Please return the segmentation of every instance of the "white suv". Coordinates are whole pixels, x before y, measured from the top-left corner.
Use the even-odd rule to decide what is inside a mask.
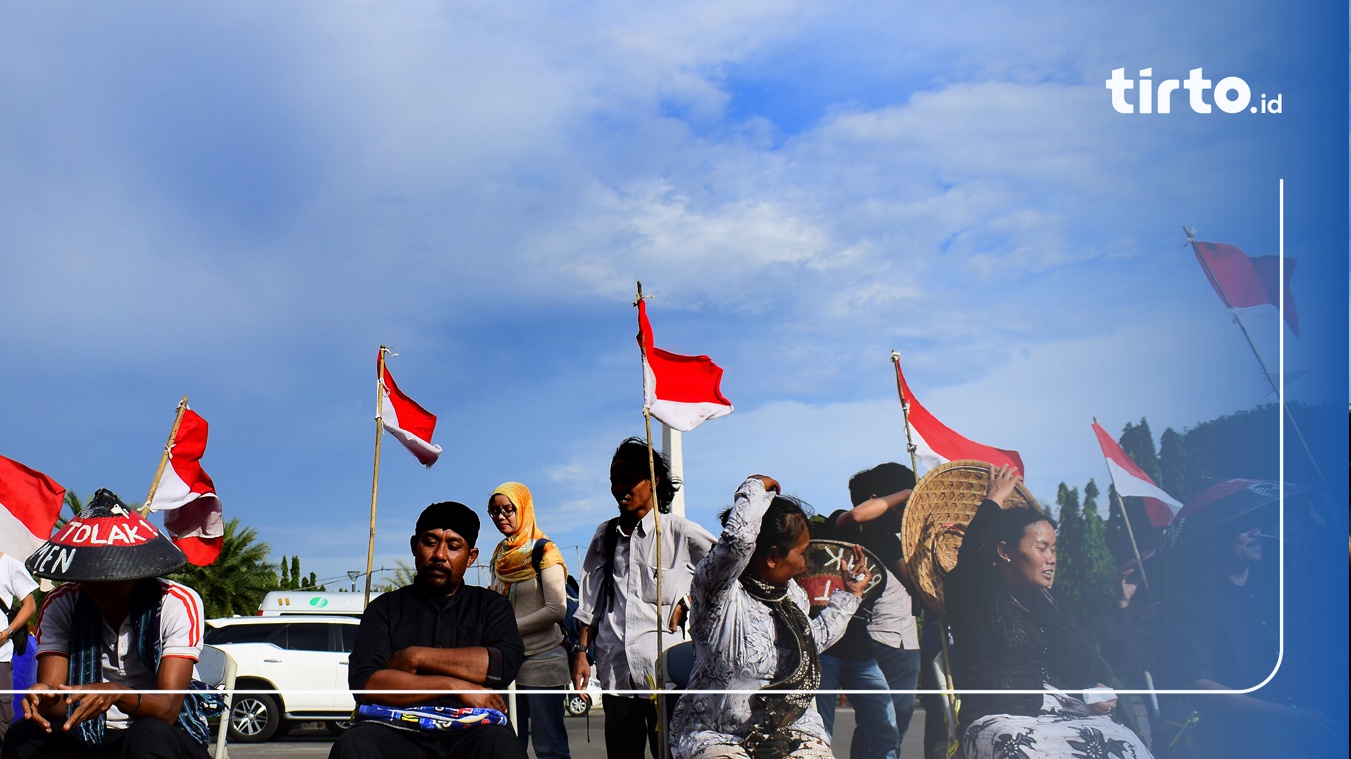
[[[305,615],[280,617],[237,617],[208,620],[204,642],[227,651],[237,664],[236,690],[265,690],[277,692],[235,694],[231,710],[229,735],[234,742],[261,742],[289,729],[294,721],[325,721],[335,733],[346,728],[355,705],[348,683],[348,658],[361,620],[355,617]]]

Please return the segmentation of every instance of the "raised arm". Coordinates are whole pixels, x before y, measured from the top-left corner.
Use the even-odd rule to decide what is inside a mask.
[[[756,475],[745,480],[735,494],[734,503],[723,531],[706,556],[697,566],[692,584],[695,606],[706,603],[709,598],[724,593],[733,586],[752,558],[762,520],[778,488],[778,483],[771,478]]]

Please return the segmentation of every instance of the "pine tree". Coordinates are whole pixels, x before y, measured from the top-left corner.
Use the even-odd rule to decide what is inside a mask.
[[[1110,610],[1115,598],[1114,584],[1117,564],[1107,546],[1105,524],[1098,512],[1096,501],[1099,491],[1094,481],[1090,479],[1084,489],[1083,513],[1084,529],[1081,555],[1084,561],[1082,568],[1083,576],[1084,603],[1080,610],[1082,614],[1080,621],[1085,622]]]
[[[1058,488],[1056,501],[1058,506],[1057,547],[1057,562],[1054,587],[1057,599],[1070,610],[1076,618],[1081,618],[1086,596],[1084,592],[1085,582],[1084,576],[1087,560],[1082,551],[1084,542],[1085,524],[1079,501],[1078,488],[1069,488],[1063,481]]]
[[[287,558],[284,554],[279,562],[280,572],[279,590],[289,590],[293,588]]]
[[[1127,423],[1119,440],[1119,444],[1129,457],[1157,484],[1161,479],[1158,457],[1153,439],[1146,419],[1142,417],[1138,426]]]
[[[1159,454],[1161,479],[1157,483],[1164,491],[1180,499],[1187,497],[1192,492],[1188,482],[1190,471],[1187,448],[1183,436],[1170,427],[1166,429],[1161,438]]]

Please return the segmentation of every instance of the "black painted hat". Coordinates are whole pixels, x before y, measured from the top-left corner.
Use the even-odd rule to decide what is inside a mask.
[[[59,581],[94,582],[133,580],[166,575],[183,567],[188,562],[183,552],[147,520],[107,489],[100,489],[82,511],[28,558],[25,565],[34,576]]]

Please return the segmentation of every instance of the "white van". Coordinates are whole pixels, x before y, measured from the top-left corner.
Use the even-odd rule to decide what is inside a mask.
[[[361,616],[364,611],[364,593],[304,591],[274,591],[266,594],[259,608],[259,616],[318,615]],[[373,598],[380,593],[371,593]]]

